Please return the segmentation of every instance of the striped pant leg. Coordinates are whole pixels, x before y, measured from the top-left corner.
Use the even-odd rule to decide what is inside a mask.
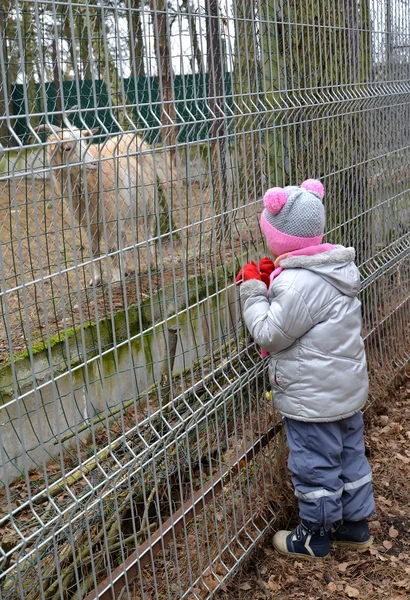
[[[295,494],[298,499],[300,517],[324,529],[329,530],[333,523],[341,519],[343,514],[342,495],[344,488],[344,483],[341,477],[342,473],[341,455],[343,448],[342,434],[339,421],[330,423],[320,423],[302,422],[291,419],[285,418],[285,422],[289,452],[288,467],[292,474],[292,479],[295,489]]]
[[[362,413],[360,412],[345,420],[347,425],[343,430],[343,449],[341,457],[342,463],[342,477],[344,488],[341,499],[343,507],[343,518],[349,521],[359,521],[369,516],[374,512],[375,508],[372,483],[372,471],[365,455],[365,450],[363,434],[364,427]]]

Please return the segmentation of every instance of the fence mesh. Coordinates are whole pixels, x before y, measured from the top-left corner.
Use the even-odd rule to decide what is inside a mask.
[[[410,8],[408,0],[294,0],[79,0],[75,2],[3,0],[0,10],[0,232],[1,319],[0,334],[0,597],[8,600],[210,598],[268,531],[276,516],[271,504],[285,471],[280,420],[272,404],[264,362],[244,330],[233,279],[241,263],[266,254],[257,221],[266,188],[320,177],[326,188],[327,241],[355,246],[362,277],[363,327],[371,380],[371,402],[382,396],[398,371],[409,361],[410,147]]]

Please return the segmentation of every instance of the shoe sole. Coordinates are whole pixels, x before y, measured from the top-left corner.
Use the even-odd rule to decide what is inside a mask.
[[[331,545],[335,547],[345,548],[349,548],[354,549],[358,551],[365,550],[370,547],[373,543],[373,537],[371,536],[368,541],[362,542],[337,541],[330,541]]]
[[[330,556],[328,554],[322,557],[318,557],[299,553],[288,552],[283,550],[279,548],[274,543],[272,544],[276,551],[282,555],[282,556],[295,557],[301,558],[303,560],[312,561],[316,561],[325,559]]]

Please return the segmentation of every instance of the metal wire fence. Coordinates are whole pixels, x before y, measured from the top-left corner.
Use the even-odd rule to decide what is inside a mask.
[[[283,2],[276,0],[84,0],[66,3],[54,0],[4,0],[0,9],[0,264],[1,286],[0,368],[0,597],[8,600],[210,598],[269,530],[276,517],[271,502],[282,483],[285,452],[280,434],[280,420],[270,400],[265,363],[243,329],[233,277],[242,262],[265,254],[258,224],[262,195],[268,187],[315,177],[326,184],[327,240],[355,246],[362,275],[363,326],[371,379],[371,402],[380,397],[409,358],[410,150],[410,8],[408,0],[303,0]]]

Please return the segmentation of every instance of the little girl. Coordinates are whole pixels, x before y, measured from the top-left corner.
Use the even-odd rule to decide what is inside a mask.
[[[265,194],[261,225],[268,247],[276,260],[262,259],[258,266],[252,263],[243,267],[237,277],[245,323],[256,344],[270,354],[269,373],[275,404],[284,418],[289,449],[288,465],[299,504],[300,525],[293,531],[278,531],[273,538],[274,547],[282,554],[315,558],[326,557],[332,544],[366,549],[372,542],[366,518],[374,512],[371,468],[365,456],[362,410],[367,398],[368,382],[364,345],[361,336],[361,304],[358,298],[360,279],[353,248],[321,244],[325,228],[325,213],[322,201],[324,194],[323,184],[316,180],[307,180],[299,187],[272,188]]]

